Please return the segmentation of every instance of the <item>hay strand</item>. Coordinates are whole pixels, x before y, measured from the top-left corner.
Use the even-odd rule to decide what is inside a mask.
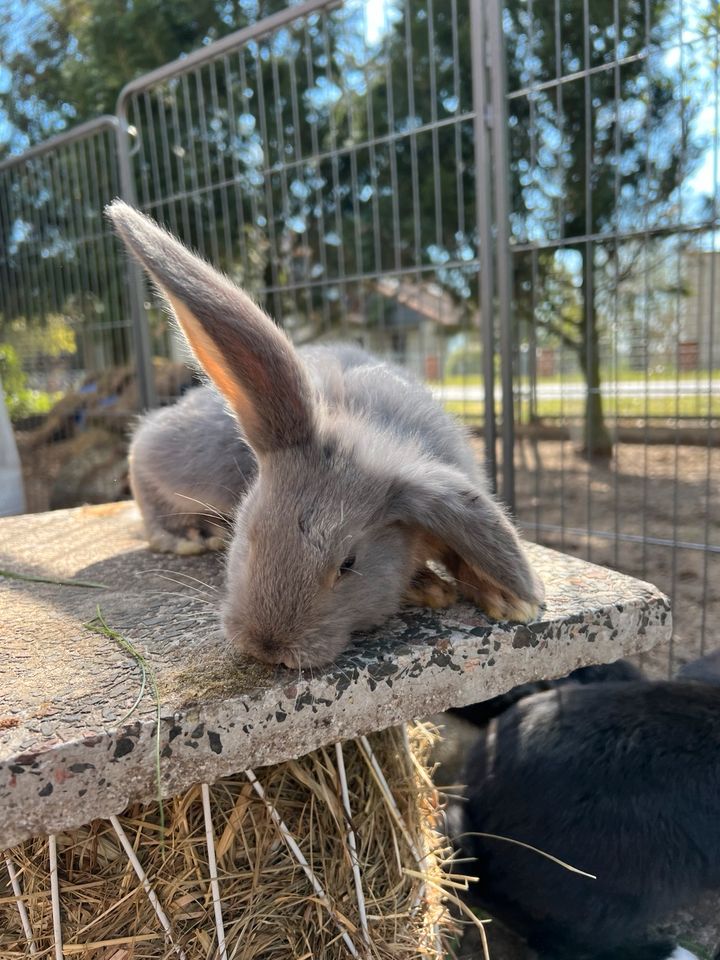
[[[394,797],[367,737],[362,735],[359,740],[363,753],[389,807],[406,842],[414,857],[417,864],[421,866],[424,858],[420,855],[406,826]]]
[[[365,899],[362,886],[362,881],[357,853],[357,845],[354,831],[352,825],[352,816],[342,744],[338,741],[335,745],[337,767],[340,781],[342,801],[347,821],[347,839],[350,855],[361,929],[366,945],[370,942]]]
[[[491,833],[479,832],[467,832],[458,835],[458,839],[468,836],[473,836],[496,840],[521,847],[535,853],[560,866],[569,872],[597,881],[597,876],[573,866],[549,853],[529,844],[519,840]]]
[[[168,940],[174,947],[176,952],[181,960],[187,960],[183,951],[177,946],[172,927],[149,880],[142,867],[117,817],[111,816],[110,821],[127,856],[164,930]]]
[[[204,782],[201,786],[204,818],[205,824],[208,862],[218,945],[218,953],[221,960],[227,960],[227,955],[224,926],[217,873],[217,866],[214,835],[210,802],[210,796],[208,784]]]
[[[37,953],[37,949],[34,941],[27,911],[22,898],[22,893],[12,859],[6,856],[5,862],[13,892],[15,896],[19,915],[25,936],[27,940],[30,953],[34,957]]]
[[[48,837],[48,847],[50,867],[50,876],[53,932],[56,960],[64,960],[61,922],[57,850],[57,842],[55,834]]]
[[[337,915],[333,910],[328,897],[293,836],[281,818],[275,806],[268,800],[262,787],[252,770],[248,768],[245,772],[253,788],[267,806],[271,818],[277,827],[293,855],[304,871],[318,897],[333,916],[341,930],[341,935],[352,957],[359,959],[359,955]]]

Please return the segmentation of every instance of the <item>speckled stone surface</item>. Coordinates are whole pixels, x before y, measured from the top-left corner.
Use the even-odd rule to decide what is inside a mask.
[[[0,578],[0,850],[31,836],[68,829],[121,811],[131,802],[156,796],[156,707],[149,687],[129,717],[142,681],[137,662],[113,640],[85,628],[99,604],[106,622],[146,656],[157,676],[161,705],[160,743],[162,788],[166,796],[240,770],[293,758],[328,743],[496,695],[523,681],[565,674],[581,664],[607,662],[666,641],[672,625],[667,599],[650,585],[539,547],[528,547],[547,588],[547,607],[538,623],[526,625],[493,622],[465,602],[442,612],[408,609],[357,642],[333,667],[300,675],[238,658],[226,645],[218,627],[216,601],[223,578],[221,557],[178,558],[150,553],[145,547],[139,515],[133,504],[117,504],[0,520],[0,569],[55,578],[74,578],[106,584],[101,590]]]

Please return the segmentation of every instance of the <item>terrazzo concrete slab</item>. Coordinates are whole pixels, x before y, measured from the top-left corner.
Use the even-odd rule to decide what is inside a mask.
[[[69,829],[121,811],[131,802],[156,797],[156,705],[149,684],[138,701],[142,679],[138,662],[114,640],[86,628],[99,606],[107,623],[145,656],[157,676],[160,704],[160,759],[162,792],[171,796],[198,782],[296,757],[327,743],[500,694],[520,682],[562,675],[582,664],[606,662],[652,647],[670,637],[669,601],[653,586],[534,545],[528,548],[547,589],[547,607],[539,621],[528,625],[492,622],[470,604],[460,603],[442,613],[407,608],[381,629],[362,637],[336,664],[324,670],[302,673],[268,668],[231,653],[220,632],[216,614],[223,560],[214,555],[184,559],[153,554],[145,548],[139,515],[133,504],[115,504],[1,520],[0,525],[0,569],[42,577],[76,579],[104,584],[100,589],[0,578],[0,851],[28,837]]]

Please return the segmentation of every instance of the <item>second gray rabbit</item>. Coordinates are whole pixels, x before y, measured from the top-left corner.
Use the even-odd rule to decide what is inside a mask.
[[[152,548],[183,554],[219,547],[231,524],[223,621],[229,641],[263,661],[295,667],[325,664],[347,647],[352,632],[379,625],[406,600],[440,607],[455,600],[455,587],[429,570],[427,560],[441,561],[454,578],[460,593],[499,619],[529,620],[543,600],[543,587],[530,566],[513,525],[490,494],[461,427],[438,404],[427,389],[397,368],[351,346],[312,347],[299,351],[247,295],[142,214],[118,200],[107,210],[118,232],[166,297],[193,351],[213,384],[193,390],[175,405],[149,414],[140,424],[131,447],[131,481]]]

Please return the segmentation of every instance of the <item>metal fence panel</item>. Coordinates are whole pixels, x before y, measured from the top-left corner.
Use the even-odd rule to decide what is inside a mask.
[[[0,164],[0,305],[5,331],[0,351],[0,372],[10,404],[25,468],[25,483],[29,510],[72,504],[72,477],[62,475],[64,463],[73,456],[58,451],[85,426],[92,426],[98,396],[113,398],[103,417],[106,425],[116,413],[123,423],[140,407],[134,384],[134,345],[129,322],[124,260],[102,216],[103,206],[119,193],[115,117],[102,117]],[[99,457],[123,440],[95,433]]]
[[[555,0],[550,5],[526,0],[497,0],[496,21],[503,24],[504,59],[509,77],[505,100],[508,136],[509,203],[501,218],[507,224],[506,271],[513,279],[511,316],[505,320],[513,340],[513,361],[503,367],[503,383],[513,387],[516,414],[503,418],[506,450],[514,444],[516,512],[533,537],[656,582],[673,596],[677,630],[667,669],[713,645],[720,621],[720,507],[718,437],[720,356],[715,321],[718,261],[718,27],[715,4],[590,3],[586,0]]]
[[[446,381],[457,385],[452,407],[480,424],[484,408],[481,390],[468,400],[462,387],[469,378],[479,383],[483,355],[479,335],[479,259],[470,16],[468,0],[413,0],[383,7],[372,20],[366,3],[350,0],[339,7],[321,1],[294,7],[194,56],[131,83],[119,100],[133,137],[131,179],[140,207],[162,222],[254,294],[297,341],[347,338],[407,365],[436,384]],[[153,352],[175,357],[179,348],[159,310],[149,310]]]

